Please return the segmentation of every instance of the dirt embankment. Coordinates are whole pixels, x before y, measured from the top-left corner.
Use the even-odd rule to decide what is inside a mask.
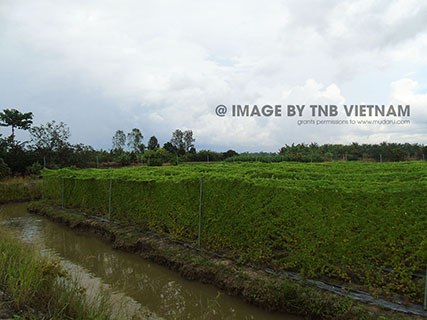
[[[264,271],[241,265],[233,261],[175,243],[163,237],[139,229],[134,226],[127,226],[97,219],[75,210],[69,209],[62,209],[42,201],[30,203],[28,211],[45,216],[52,220],[66,225],[74,229],[98,234],[112,242],[114,248],[121,249],[138,254],[146,259],[167,267],[177,272],[186,279],[195,280],[214,285],[228,294],[241,297],[248,302],[269,311],[275,311],[293,314],[315,319],[396,319],[392,313],[372,306],[354,302],[349,299],[305,285],[291,279],[269,274]],[[401,314],[398,319],[420,319],[422,318],[406,316]]]

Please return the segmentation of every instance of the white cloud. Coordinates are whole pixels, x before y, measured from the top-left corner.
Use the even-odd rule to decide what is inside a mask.
[[[347,100],[342,87],[368,74],[379,74],[379,85],[392,83],[390,97],[376,96],[383,103],[405,101],[415,105],[426,105],[425,94],[416,91],[427,86],[427,80],[413,70],[426,70],[427,26],[427,3],[421,0],[331,1],[327,3],[291,1],[183,1],[127,1],[123,2],[101,1],[3,0],[0,4],[0,95],[3,99],[1,107],[25,107],[35,113],[36,121],[63,120],[71,126],[74,140],[108,148],[112,134],[118,128],[129,130],[135,126],[140,127],[145,136],[157,135],[163,143],[175,128],[191,128],[196,132],[197,145],[217,149],[231,147],[241,150],[277,150],[283,143],[302,142],[346,142],[382,139],[406,139],[423,143],[427,142],[425,127],[426,113],[422,106],[414,107],[415,125],[404,128],[375,128],[297,127],[293,119],[242,119],[216,118],[213,108],[219,104],[342,104]],[[367,100],[363,92],[357,98],[361,101]],[[409,74],[412,80],[402,79]]]
[[[398,104],[411,105],[412,111],[412,117],[416,123],[419,123],[423,128],[425,134],[427,131],[427,90],[425,90],[425,93],[418,93],[420,86],[418,82],[412,79],[408,78],[404,78],[391,83],[391,91],[392,101],[394,104]]]

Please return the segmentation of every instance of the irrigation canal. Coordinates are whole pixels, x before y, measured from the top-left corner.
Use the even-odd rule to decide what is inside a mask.
[[[80,286],[87,288],[89,295],[99,295],[102,290],[110,293],[119,319],[129,318],[170,319],[264,319],[268,320],[281,319],[300,319],[296,317],[265,312],[258,308],[248,304],[238,298],[229,296],[219,291],[213,286],[185,280],[175,273],[164,267],[149,262],[134,254],[112,249],[110,243],[93,234],[82,233],[74,231],[62,225],[52,222],[46,218],[29,214],[26,209],[27,203],[0,205],[0,215],[3,219],[3,223],[20,238],[35,245],[42,254],[59,260],[64,269],[68,271]]]

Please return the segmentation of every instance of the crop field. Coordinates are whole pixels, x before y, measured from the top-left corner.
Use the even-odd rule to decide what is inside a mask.
[[[412,274],[425,274],[427,260],[427,164],[422,162],[376,163],[350,162],[307,163],[228,163],[167,167],[148,167],[113,169],[59,170],[44,170],[43,194],[46,198],[60,205],[63,197],[65,206],[81,209],[93,214],[108,217],[111,203],[110,218],[196,244],[198,236],[200,198],[201,202],[201,247],[229,255],[243,262],[259,263],[277,270],[297,271],[308,277],[335,279],[362,285],[375,293],[402,294],[412,301],[421,302],[423,295],[423,279]],[[200,197],[202,179],[202,199]]]

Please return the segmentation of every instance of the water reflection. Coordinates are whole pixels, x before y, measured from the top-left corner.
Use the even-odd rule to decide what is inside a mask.
[[[249,305],[237,298],[224,295],[212,286],[184,280],[175,273],[165,268],[149,262],[136,255],[112,249],[110,244],[97,236],[74,232],[65,227],[38,216],[27,214],[26,209],[26,204],[9,204],[0,207],[0,213],[3,217],[3,222],[21,238],[38,246],[42,252],[60,260],[63,266],[73,274],[86,287],[91,289],[94,295],[101,288],[107,288],[113,292],[116,299],[125,303],[128,314],[138,313],[150,318],[181,319],[297,319],[280,314],[271,314]]]

